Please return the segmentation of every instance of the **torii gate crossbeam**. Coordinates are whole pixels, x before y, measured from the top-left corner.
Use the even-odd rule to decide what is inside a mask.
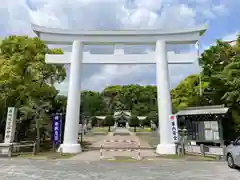
[[[141,54],[122,54],[118,53],[110,54],[92,54],[89,52],[83,52],[83,58],[82,63],[85,64],[156,64],[155,55],[155,53]],[[193,64],[194,62],[197,58],[197,53],[193,52],[181,54],[176,54],[173,52],[168,52],[168,64]],[[48,64],[70,64],[71,58],[71,54],[72,53],[69,52],[62,54],[46,54],[45,58],[45,62]]]

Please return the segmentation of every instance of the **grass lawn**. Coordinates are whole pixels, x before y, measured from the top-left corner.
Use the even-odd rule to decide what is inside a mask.
[[[52,142],[50,141],[46,141],[41,144],[40,152],[35,155],[32,155],[32,151],[28,151],[24,152],[25,151],[19,151],[23,153],[13,153],[13,158],[20,158],[37,159],[41,160],[46,159],[67,159],[71,157],[75,156],[75,154],[70,154],[64,153],[62,154],[58,152],[52,152]],[[89,147],[87,146],[91,145],[91,142],[85,141],[81,142],[78,142],[82,145],[81,146],[83,149]]]
[[[156,132],[150,132],[152,133],[142,134],[136,134],[139,138],[146,142],[148,142],[148,143],[151,147],[155,147],[159,144],[160,140],[159,134]]]
[[[202,161],[200,160],[207,161],[216,161],[216,158],[212,157],[206,157],[208,156],[202,157],[204,156],[197,156],[199,157],[195,159]],[[189,157],[192,158],[194,157],[192,156]],[[190,160],[191,160],[192,159],[190,159]]]
[[[99,132],[103,132],[107,133],[108,131],[108,127],[96,127],[92,129],[91,132],[95,133]]]
[[[173,155],[160,155],[151,159],[150,157],[150,160],[158,160],[162,159],[161,158],[174,160],[178,160],[195,161],[216,161],[216,158],[212,157],[205,157],[201,156],[187,155],[183,156]],[[129,157],[125,157],[121,156],[122,157],[116,157],[113,159],[101,159],[104,161],[117,162],[121,163],[136,162],[145,162],[149,161],[149,160],[147,157],[146,159],[144,158],[140,160],[134,159]]]
[[[204,156],[190,155],[181,156],[175,155],[159,155],[161,156],[157,156],[161,158],[172,159],[177,159],[181,160],[180,159],[184,160],[195,161],[216,161],[216,158],[212,157],[206,157],[208,156],[202,157]]]
[[[67,159],[71,157],[75,156],[75,154],[63,154],[56,152],[39,152],[41,153],[37,153],[36,155],[29,154],[25,154],[17,156],[15,157],[17,158],[21,158],[34,159],[38,160],[49,159]]]
[[[147,127],[148,128],[138,128],[137,127],[136,132],[152,132],[151,128]]]
[[[143,128],[137,127],[136,130],[136,132],[152,132],[151,128],[147,127]],[[132,127],[131,126],[130,131],[134,132],[134,128]]]

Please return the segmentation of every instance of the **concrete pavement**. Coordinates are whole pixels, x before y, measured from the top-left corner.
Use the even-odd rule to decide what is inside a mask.
[[[229,169],[225,163],[221,162],[210,162],[166,160],[152,161],[120,162],[98,161],[84,161],[62,160],[36,160],[16,159],[14,160],[0,159],[0,180],[60,180],[58,179],[70,180],[144,180],[149,179],[154,180],[223,180],[240,180],[240,171]]]
[[[116,157],[120,157],[137,158],[139,149],[139,145],[140,143],[140,148],[144,147],[146,148],[150,148],[150,147],[147,142],[145,142],[137,137],[135,133],[131,132],[126,128],[117,128],[114,132],[110,132],[107,136],[103,137],[98,141],[92,144],[89,148],[89,149],[93,149],[87,152],[84,152],[73,157],[70,159],[79,160],[91,160],[91,161],[100,159],[100,151],[94,150],[95,149],[99,149],[102,144],[103,146],[103,157],[107,159],[111,159]],[[140,156],[143,157],[156,157],[155,151],[151,149],[149,150],[140,150]]]

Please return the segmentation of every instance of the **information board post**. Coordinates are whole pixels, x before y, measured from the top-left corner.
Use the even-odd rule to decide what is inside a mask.
[[[179,142],[179,135],[177,117],[176,115],[170,115],[169,120],[170,125],[171,129],[171,134],[172,142],[176,144],[177,144],[176,150],[178,155],[179,154],[183,155],[185,154],[185,150],[183,138],[181,142]]]
[[[178,128],[177,119],[176,115],[170,115],[169,121],[170,119],[169,124],[170,122],[171,131],[172,141],[173,143],[178,142],[178,136],[179,138],[178,132]]]
[[[61,145],[61,131],[62,117],[61,113],[56,113],[52,115],[52,135],[53,147],[53,151],[55,151],[57,145],[58,146],[60,143]]]

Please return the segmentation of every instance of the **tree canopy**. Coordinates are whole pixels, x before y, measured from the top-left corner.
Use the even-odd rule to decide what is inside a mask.
[[[21,126],[20,130],[25,131],[31,124],[35,124],[38,119],[43,125],[45,121],[49,121],[50,114],[53,110],[56,103],[58,92],[53,85],[56,82],[60,82],[65,79],[66,75],[64,67],[60,65],[49,65],[45,63],[45,53],[54,54],[59,54],[64,53],[59,49],[49,49],[39,38],[30,38],[26,36],[10,36],[1,41],[0,47],[0,100],[1,132],[4,130],[6,117],[7,108],[12,106],[18,108],[18,125]],[[20,125],[25,124],[25,129]]]

